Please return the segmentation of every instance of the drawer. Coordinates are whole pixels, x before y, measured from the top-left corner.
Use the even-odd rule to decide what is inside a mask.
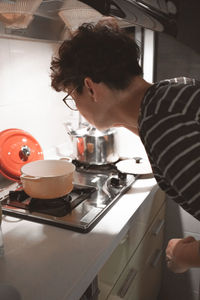
[[[152,232],[153,230],[155,237],[164,225],[165,211],[165,202],[161,202],[159,207],[155,210],[155,206],[154,209],[154,215],[151,211],[147,217],[147,211],[145,214],[144,220],[146,216],[147,218],[147,219],[143,221],[142,220],[138,218],[133,221],[135,222],[132,222],[131,227],[128,233],[127,240],[128,247],[127,248],[128,256],[129,256],[133,255],[140,243],[152,226]],[[149,219],[148,217],[151,213],[151,217]],[[159,199],[160,201],[160,196]]]
[[[157,299],[157,298],[160,288],[162,272],[162,261],[163,253],[162,249],[155,249],[154,255],[151,258],[151,259],[146,265],[142,272],[139,273],[135,282],[131,284],[125,296],[121,295],[122,297],[118,296],[117,295],[118,299],[134,300],[153,300]],[[113,300],[116,299],[112,297],[108,299]]]
[[[133,261],[134,265],[134,267],[138,272],[145,268],[147,264],[148,265],[151,264],[152,260],[154,259],[155,253],[163,247],[164,235],[164,230],[163,232],[164,224],[165,206],[163,206],[158,215],[140,243],[138,247],[132,257],[130,262]]]
[[[145,270],[153,270],[156,274],[160,266],[158,262],[161,261],[162,250],[163,244],[163,240],[164,210],[164,206],[157,217],[141,242],[133,256],[131,258],[128,264],[120,276],[110,294],[106,299],[112,300],[117,299],[129,299],[129,297],[133,297],[133,292],[139,294],[140,292],[140,280],[143,275]],[[134,298],[140,300],[142,298]]]
[[[133,219],[133,220],[130,224],[130,229],[126,235],[122,240],[109,259],[105,264],[101,270],[98,275],[99,282],[99,286],[101,291],[99,296],[99,300],[106,299],[106,296],[110,291],[131,258],[135,253],[140,244],[148,232],[150,235],[153,241],[148,242],[152,245],[157,235],[159,235],[161,230],[164,223],[164,204],[165,196],[163,192],[157,189],[156,193],[153,194],[156,199],[157,203],[153,206],[154,201],[150,198],[150,204],[147,203],[147,208],[151,204],[153,205],[152,210],[146,209],[148,210],[144,211],[144,220],[142,220],[141,216]],[[148,254],[145,250],[142,251],[138,255],[138,262],[143,262],[143,258]],[[151,226],[151,231],[150,230],[150,221],[153,221],[154,218],[155,220]],[[151,219],[146,217],[151,214]],[[146,248],[149,249],[149,245],[146,245]],[[149,233],[153,230],[153,233]],[[147,199],[145,203],[149,200]]]
[[[142,204],[137,211],[138,212],[134,215],[133,220],[134,222],[138,222],[146,224],[147,228],[150,225],[158,212],[161,206],[164,204],[166,197],[165,193],[159,188],[156,186],[155,186],[147,198]]]
[[[131,258],[132,255],[134,255],[142,240],[146,232],[146,224],[137,222],[134,225],[125,236],[115,250],[109,259],[105,264],[99,273],[98,276],[100,291],[99,300],[107,299],[105,297],[109,292],[112,288],[115,283],[118,279],[121,273]]]
[[[138,281],[137,285],[135,285],[135,288],[132,293],[128,294],[131,295],[126,299],[131,300],[135,299],[144,300],[156,300],[160,289],[162,273],[162,264],[163,250],[161,249],[156,249],[154,255],[147,265],[145,267]]]

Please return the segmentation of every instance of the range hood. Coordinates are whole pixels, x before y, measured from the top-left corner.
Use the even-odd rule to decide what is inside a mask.
[[[199,54],[200,52],[200,41],[197,37],[198,30],[200,27],[200,19],[199,15],[200,9],[200,1],[196,0],[80,0],[96,9],[104,15],[110,15],[122,20],[131,26],[138,25],[160,33],[168,34],[174,38],[179,42],[187,46]]]
[[[37,39],[57,41],[65,39],[65,33],[68,31],[65,25],[58,15],[58,10],[63,6],[63,1],[59,0],[42,0],[40,4],[35,11],[29,11],[29,16],[31,20],[27,26],[18,26],[18,28],[14,28],[14,26],[8,26],[0,17],[0,36],[5,36],[5,37],[9,36],[32,39]],[[3,3],[20,2],[20,0],[0,0],[0,4]],[[36,2],[38,0],[31,0],[32,2]],[[28,0],[23,0],[21,1],[25,2]],[[12,12],[17,14],[17,11]]]
[[[199,16],[200,6],[200,1],[194,0],[102,0],[0,0],[0,10],[2,5],[13,7],[17,5],[19,9],[12,14],[12,10],[6,12],[5,10],[0,12],[0,36],[7,37],[13,36],[14,37],[48,40],[55,41],[62,41],[70,36],[70,31],[76,29],[81,22],[97,21],[102,16],[114,16],[121,27],[132,27],[139,26],[150,29],[157,32],[169,34],[198,53],[200,52],[200,43],[195,33],[200,26],[200,20]],[[26,5],[26,3],[32,4],[32,8],[26,9],[26,11],[20,10],[20,4]],[[18,20],[12,24],[12,18]],[[21,12],[22,16],[18,16]]]
[[[104,15],[108,15],[116,17],[119,20],[123,20],[127,22],[131,26],[136,26],[136,25],[156,31],[161,32],[165,32],[171,35],[176,36],[177,32],[176,20],[177,10],[177,6],[174,2],[165,0],[98,0],[94,1],[88,0],[80,0],[83,2],[91,6],[99,11]]]
[[[176,26],[176,16],[177,10],[175,2],[164,0],[144,0],[142,1],[136,0],[63,0],[0,0],[0,10],[2,3],[13,6],[17,3],[31,1],[36,4],[39,3],[38,7],[26,14],[26,20],[23,21],[15,26],[9,26],[9,17],[4,11],[4,15],[0,13],[0,35],[5,36],[9,35],[37,39],[62,41],[69,35],[69,31],[76,29],[81,22],[97,21],[102,15],[114,16],[121,27],[127,27],[140,26],[154,30],[154,31],[165,32],[175,36],[177,31]],[[7,17],[7,25],[1,16]]]
[[[41,4],[42,0],[34,0],[36,1],[28,0],[21,0],[15,1],[9,0],[3,0],[1,1],[0,2],[0,20],[4,25],[5,27],[15,29],[27,28],[30,23],[31,23],[33,19],[33,15]]]

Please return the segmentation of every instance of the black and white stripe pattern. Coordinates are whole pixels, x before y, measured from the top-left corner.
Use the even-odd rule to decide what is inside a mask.
[[[186,210],[195,217],[200,220],[200,83],[194,79],[183,77],[168,79],[155,84],[148,90],[143,100],[138,123],[140,136],[146,150],[153,169],[154,175],[159,185],[173,200],[177,202]]]

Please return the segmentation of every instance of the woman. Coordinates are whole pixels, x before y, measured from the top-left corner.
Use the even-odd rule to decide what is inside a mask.
[[[65,91],[68,95],[62,100],[69,106],[73,104],[72,109],[77,109],[89,122],[100,130],[122,126],[139,135],[144,145],[152,167],[154,175],[160,187],[175,201],[196,218],[200,221],[200,132],[199,128],[200,114],[200,83],[193,79],[183,77],[165,80],[152,84],[145,81],[142,77],[142,70],[138,62],[139,58],[139,48],[132,38],[116,26],[104,24],[85,24],[79,27],[70,40],[64,41],[60,47],[58,57],[53,59],[51,66],[52,87],[58,91]],[[166,257],[169,268],[175,272],[183,272],[192,267],[200,267],[199,241],[191,237],[184,239],[174,239],[170,241],[166,250]]]

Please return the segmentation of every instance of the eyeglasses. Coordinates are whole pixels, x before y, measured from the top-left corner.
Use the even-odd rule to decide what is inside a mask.
[[[72,95],[78,87],[75,88],[63,98],[63,102],[68,106],[68,108],[72,109],[70,110],[78,111],[76,104],[73,98],[72,99]]]

